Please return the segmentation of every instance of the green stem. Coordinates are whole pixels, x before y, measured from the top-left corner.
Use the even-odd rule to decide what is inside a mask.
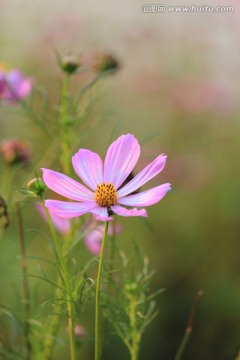
[[[56,256],[59,262],[60,266],[60,275],[62,279],[66,290],[67,296],[66,303],[67,301],[68,322],[69,334],[70,350],[71,360],[76,360],[75,334],[74,329],[74,325],[75,312],[73,298],[72,300],[71,280],[68,273],[67,264],[63,255],[61,245],[58,238],[57,234],[52,222],[48,209],[44,205],[44,201],[43,196],[40,196],[44,207],[50,228],[55,249]]]
[[[50,360],[52,356],[53,351],[55,342],[55,337],[58,331],[60,323],[60,316],[61,306],[58,304],[57,303],[54,307],[54,314],[52,318],[51,319],[50,324],[49,324],[45,333],[44,349],[43,353],[44,357],[45,360]]]
[[[130,304],[129,315],[131,330],[131,344],[130,348],[131,360],[137,360],[138,356],[139,348],[140,337],[138,332],[136,328],[136,301],[135,296],[132,296],[130,300]]]
[[[137,360],[138,358],[138,351],[135,350],[137,349],[131,348],[130,355],[131,353],[131,360]]]
[[[60,312],[61,314],[61,304],[57,303],[56,303],[54,307],[54,313],[47,328],[45,340],[44,345],[44,359],[46,360],[50,360],[52,356],[53,351],[55,342],[55,337],[57,334],[60,325],[61,319]],[[70,237],[65,239],[63,240],[65,240],[63,244],[63,252],[64,256],[66,256],[68,252],[71,245]],[[63,297],[62,291],[58,288],[55,293],[56,299],[59,299]],[[60,287],[61,284],[61,277],[59,274],[58,280],[57,282]]]
[[[110,307],[111,286],[113,281],[113,276],[114,262],[116,250],[116,242],[115,244],[116,236],[115,228],[116,224],[114,219],[112,223],[113,232],[110,239],[109,250],[109,256],[108,260],[109,264],[107,271],[107,294],[108,296],[106,300],[106,307]],[[104,338],[107,331],[108,324],[107,317],[104,317],[103,322],[102,328],[101,330],[102,338]],[[101,341],[101,347],[99,351],[100,351],[101,354],[103,344]]]
[[[188,342],[190,337],[191,331],[190,332],[188,331],[189,332],[186,331],[184,335],[180,345],[178,351],[176,355],[175,360],[180,360],[184,351],[185,348]]]
[[[115,229],[117,225],[114,219],[112,222],[112,224],[113,232],[111,238],[109,254],[109,289],[110,291],[110,286],[113,279],[113,275],[112,273],[114,268],[114,264],[116,249],[116,233]]]
[[[30,293],[28,279],[28,268],[26,250],[24,238],[23,222],[22,217],[20,204],[16,202],[16,212],[18,225],[19,239],[20,250],[21,256],[21,260],[22,276],[23,280],[22,285],[23,297],[22,302],[23,300],[24,322],[25,335],[26,349],[26,359],[29,360],[31,359],[31,352],[32,346],[31,348],[30,333],[30,325],[29,321],[31,316],[30,301]]]
[[[174,360],[180,360],[191,335],[193,326],[193,320],[194,320],[198,305],[204,293],[202,290],[199,290],[198,293],[197,293],[192,306],[188,320],[185,332],[181,342]]]
[[[69,175],[70,167],[69,168],[70,161],[70,153],[71,143],[69,137],[69,129],[68,108],[68,104],[69,88],[70,78],[69,74],[66,74],[64,80],[63,80],[61,96],[60,109],[60,116],[61,138],[61,142],[62,150],[61,159],[62,167],[65,173]]]
[[[100,256],[99,262],[97,279],[96,288],[96,292],[95,313],[95,360],[100,360],[101,355],[100,352],[101,345],[100,342],[100,291],[102,279],[103,262],[104,258],[104,252],[106,241],[108,230],[108,222],[105,222],[105,226],[104,233],[102,241]]]

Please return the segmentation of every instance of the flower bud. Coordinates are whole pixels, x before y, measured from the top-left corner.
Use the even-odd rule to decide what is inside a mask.
[[[118,70],[120,66],[118,61],[112,54],[106,53],[101,53],[99,54],[98,54],[94,62],[93,67],[97,72],[102,73],[108,71],[114,71]]]
[[[133,282],[125,284],[125,289],[126,293],[133,294],[137,291],[139,287],[137,283],[136,282]]]
[[[74,332],[75,330],[75,335],[80,338],[81,337],[85,336],[86,335],[86,331],[84,327],[81,325],[77,324],[75,327]]]
[[[6,164],[11,165],[21,164],[25,166],[29,164],[31,156],[29,145],[25,142],[26,141],[10,139],[12,140],[7,140],[3,141],[0,145],[0,152]]]
[[[72,74],[76,72],[80,65],[80,60],[78,56],[72,54],[64,57],[61,62],[61,67],[64,72],[71,75]]]
[[[0,227],[7,228],[10,222],[7,206],[7,205],[4,199],[0,196]]]
[[[78,342],[82,340],[86,335],[87,334],[86,331],[85,327],[79,324],[76,324],[74,330],[74,334],[75,332],[76,339]],[[66,330],[69,334],[69,326],[67,326]]]
[[[27,185],[27,189],[33,193],[34,194],[38,196],[39,196],[45,191],[47,187],[42,179],[43,178],[38,177],[29,181]]]

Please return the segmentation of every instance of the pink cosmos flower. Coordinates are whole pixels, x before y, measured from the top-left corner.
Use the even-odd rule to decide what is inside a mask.
[[[24,77],[24,76],[19,70],[15,69],[8,72],[4,71],[0,71],[0,99],[2,99],[10,101],[16,101],[27,98],[29,96],[32,89],[32,80],[28,78]]]
[[[58,232],[64,235],[70,234],[69,233],[71,229],[71,225],[70,220],[66,218],[66,219],[60,217],[55,214],[49,208],[49,214],[50,214],[53,225]],[[41,204],[37,204],[36,207],[39,212],[43,218],[43,219],[47,221],[47,217],[43,206]]]
[[[101,245],[104,232],[104,225],[102,224],[97,224],[96,220],[90,223],[87,227],[86,233],[84,237],[84,242],[88,250],[94,255],[99,255],[101,250]],[[108,235],[112,236],[115,232],[115,235],[121,231],[121,225],[118,223],[116,223],[115,226],[110,226],[113,224],[109,224],[108,231]]]
[[[72,158],[73,167],[78,176],[84,181],[88,188],[78,182],[63,174],[47,169],[43,169],[43,179],[45,183],[50,189],[63,196],[76,201],[72,202],[53,200],[45,200],[45,206],[49,208],[58,216],[68,218],[80,216],[88,212],[92,213],[97,220],[106,221],[112,220],[111,215],[114,213],[121,216],[147,216],[146,210],[134,208],[149,206],[155,204],[160,201],[171,188],[170,184],[166,183],[136,194],[130,195],[132,193],[161,172],[165,165],[167,156],[160,155],[129,182],[121,188],[124,181],[132,171],[138,160],[140,155],[140,147],[135,137],[131,134],[121,136],[111,144],[107,152],[104,164],[98,154],[86,149],[80,149]],[[123,207],[122,205],[135,207],[131,209]]]

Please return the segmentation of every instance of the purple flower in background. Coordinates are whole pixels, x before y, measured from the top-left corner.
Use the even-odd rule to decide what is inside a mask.
[[[84,237],[84,241],[87,248],[93,255],[99,255],[101,250],[101,245],[104,232],[104,225],[102,224],[97,224],[96,220],[91,222],[91,224],[87,224],[87,228],[86,233]],[[113,225],[109,223],[108,231],[108,235],[113,236],[114,233],[117,234],[121,231],[121,227],[119,223],[117,223]]]
[[[15,69],[8,72],[6,71],[2,71],[0,68],[0,99],[1,99],[13,102],[27,98],[30,94],[32,89],[32,81],[30,78],[26,78],[19,70]]]
[[[48,209],[52,220],[53,225],[57,231],[64,235],[66,235],[70,232],[71,228],[71,224],[69,219],[59,217],[50,210],[52,209]],[[40,204],[37,204],[36,207],[39,212],[44,219],[45,220],[47,221],[47,218],[44,207]]]
[[[113,219],[109,216],[114,213],[121,216],[147,216],[146,210],[134,208],[149,206],[155,204],[160,201],[171,188],[170,184],[166,183],[136,194],[131,194],[161,172],[165,165],[167,157],[164,155],[160,155],[122,188],[121,186],[136,165],[140,155],[140,147],[135,137],[130,134],[121,136],[111,144],[107,152],[104,164],[98,154],[86,149],[80,149],[72,158],[73,167],[76,173],[89,188],[63,174],[47,169],[43,169],[43,179],[45,183],[50,189],[63,196],[76,201],[72,202],[53,200],[45,200],[45,206],[58,216],[68,218],[80,216],[89,212],[93,214],[97,220],[108,221]],[[135,207],[129,210],[121,205]]]

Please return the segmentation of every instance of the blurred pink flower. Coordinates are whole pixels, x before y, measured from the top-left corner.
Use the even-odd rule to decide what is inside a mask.
[[[135,194],[131,195],[134,191],[138,189],[162,171],[165,165],[167,157],[163,154],[159,156],[130,181],[125,186],[121,187],[125,180],[132,171],[138,161],[140,154],[140,147],[135,137],[130,134],[121,136],[111,144],[107,152],[104,164],[98,154],[86,149],[81,149],[73,156],[72,161],[74,169],[78,175],[88,186],[91,190],[67,176],[57,172],[47,169],[43,169],[43,179],[46,185],[52,190],[61,195],[78,202],[70,202],[54,200],[45,200],[45,206],[51,209],[52,212],[59,216],[67,218],[76,217],[91,212],[97,220],[107,221],[112,220],[111,214],[115,213],[121,216],[147,216],[146,209],[131,208],[130,210],[120,205],[143,207],[155,204],[161,200],[171,188],[170,184],[166,183],[148,190]]]
[[[77,324],[75,327],[75,334],[77,337],[81,337],[86,335],[86,331],[84,327],[81,325]]]
[[[79,339],[85,336],[86,336],[86,331],[85,327],[79,324],[76,324],[74,330],[76,337]],[[66,330],[69,334],[69,326],[68,328],[67,326]]]
[[[54,226],[57,231],[64,235],[66,235],[70,232],[71,228],[71,223],[69,219],[63,218],[58,216],[52,212],[50,208],[48,209]],[[36,207],[39,212],[44,219],[46,222],[47,220],[47,218],[44,207],[40,204],[37,204]]]
[[[12,102],[20,100],[27,98],[30,94],[32,89],[32,80],[29,78],[24,77],[24,76],[19,70],[15,69],[14,69],[10,71],[4,71],[0,69],[0,99],[7,100]]]
[[[99,255],[101,250],[101,244],[104,232],[104,225],[102,224],[97,224],[97,220],[93,220],[90,224],[86,224],[86,229],[84,239],[85,244],[88,250],[94,255]],[[108,235],[112,236],[114,234],[118,234],[121,230],[121,224],[117,223],[113,225],[109,223],[108,231]]]
[[[11,165],[20,164],[24,165],[28,165],[31,159],[31,151],[29,146],[28,143],[20,139],[11,139],[7,140],[3,140],[0,144],[0,152],[6,164]]]

